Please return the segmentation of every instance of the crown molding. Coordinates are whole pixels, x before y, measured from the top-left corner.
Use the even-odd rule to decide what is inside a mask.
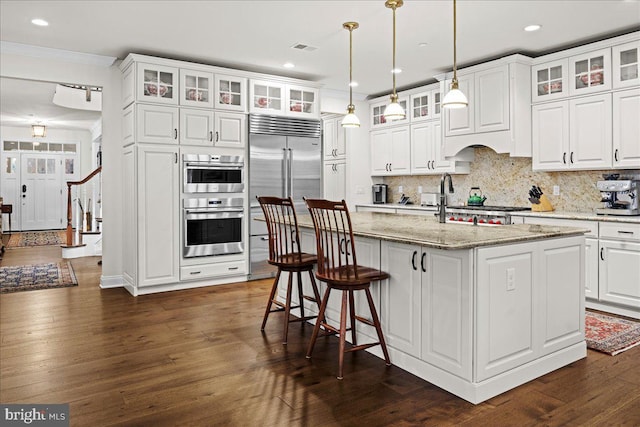
[[[115,57],[106,56],[44,47],[5,41],[0,41],[0,51],[4,54],[12,54],[33,57],[41,59],[51,59],[74,63],[90,65],[108,68],[118,59]]]

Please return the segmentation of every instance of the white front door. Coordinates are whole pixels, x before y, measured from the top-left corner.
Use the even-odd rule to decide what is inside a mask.
[[[63,222],[60,200],[61,194],[61,155],[47,153],[21,153],[21,182],[19,190],[19,197],[21,208],[21,230],[62,229],[67,222]]]

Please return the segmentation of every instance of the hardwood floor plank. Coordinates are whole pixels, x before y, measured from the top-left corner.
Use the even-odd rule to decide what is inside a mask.
[[[272,279],[134,297],[122,289],[99,289],[100,269],[96,258],[72,260],[80,286],[0,295],[0,399],[3,403],[52,402],[71,404],[71,426],[147,426],[390,426],[517,426],[640,425],[640,346],[614,357],[590,351],[588,357],[478,405],[471,404],[394,366],[387,368],[382,360],[363,352],[346,354],[344,380],[337,381],[338,341],[334,336],[319,339],[311,359],[304,358],[312,328],[299,323],[291,324],[287,346],[281,344],[282,314],[272,314],[263,333],[260,326]],[[43,247],[6,251],[3,266],[60,260],[60,248]]]

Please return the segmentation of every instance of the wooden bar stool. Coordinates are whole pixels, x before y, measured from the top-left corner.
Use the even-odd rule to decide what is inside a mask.
[[[290,322],[304,322],[318,316],[305,316],[303,300],[313,301],[319,305],[320,297],[313,273],[314,266],[317,262],[317,256],[302,252],[298,224],[294,205],[291,198],[265,197],[257,197],[266,219],[269,238],[269,256],[268,263],[278,268],[264,316],[261,328],[263,332],[270,313],[284,311],[284,321],[283,344],[287,344],[288,327]],[[282,271],[289,272],[286,299],[285,303],[278,301],[276,297],[279,279]],[[314,296],[307,296],[303,294],[301,272],[308,272]],[[293,273],[297,273],[299,306],[291,306]],[[300,318],[290,319],[290,310],[300,308]],[[274,304],[277,308],[271,309]]]
[[[308,349],[306,357],[310,358],[321,327],[338,334],[340,339],[340,344],[338,380],[343,378],[344,353],[363,350],[376,345],[381,345],[387,367],[391,364],[380,323],[370,291],[370,283],[388,278],[388,274],[377,269],[358,265],[349,211],[344,200],[340,202],[324,200],[305,199],[313,221],[316,237],[318,264],[316,277],[328,285],[323,297],[318,317]],[[333,289],[342,291],[342,301],[340,315],[340,325],[338,330],[325,322],[325,312],[330,293]],[[379,342],[357,345],[355,320],[375,327]],[[354,311],[354,292],[364,289],[373,321],[357,315]],[[346,333],[350,329],[352,340],[352,348],[346,349]],[[350,328],[346,327],[348,310],[350,319]]]

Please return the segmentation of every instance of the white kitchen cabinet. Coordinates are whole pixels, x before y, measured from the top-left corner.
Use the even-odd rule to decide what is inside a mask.
[[[341,122],[344,116],[338,116],[340,117],[335,117],[323,119],[323,155],[325,160],[331,160],[344,159],[346,155],[346,130],[341,126]]]
[[[412,94],[410,98],[410,107],[408,112],[410,115],[410,120],[412,123],[427,120],[439,119],[441,116],[441,95],[440,84],[435,85],[429,85],[424,89],[432,88],[423,92]]]
[[[612,107],[613,111],[612,130],[613,128],[613,168],[636,169],[640,168],[640,89],[636,88],[613,93]]]
[[[123,109],[122,116],[122,143],[123,147],[135,143],[136,138],[135,131],[136,127],[135,116],[135,105],[131,104]]]
[[[603,169],[611,167],[613,156],[612,141],[611,94],[602,94],[534,105],[532,108],[533,170]]]
[[[336,161],[329,161],[324,163],[324,181],[323,185],[324,191],[324,198],[328,200],[336,200],[338,201],[346,199],[346,160],[338,160]]]
[[[281,83],[258,80],[250,80],[249,87],[250,87],[249,110],[251,113],[266,114],[284,114],[285,110],[285,85]]]
[[[390,277],[381,283],[381,312],[380,316],[384,336],[388,346],[415,357],[420,357],[421,347],[421,327],[422,313],[421,309],[422,273],[420,266],[422,251],[420,246],[386,241],[381,241],[381,270],[389,273]]]
[[[532,156],[531,139],[531,59],[521,55],[513,55],[497,60],[471,67],[460,72],[458,79],[460,88],[468,99],[468,107],[459,109],[444,109],[444,139],[443,150],[445,157],[453,157],[467,147],[482,145],[489,147],[498,153],[507,153],[514,157],[528,157]],[[445,85],[448,91],[450,87],[450,80],[446,80]]]
[[[611,167],[612,163],[612,133],[611,94],[602,94],[583,98],[571,99],[569,103],[569,119],[570,123],[569,136],[570,142],[569,167],[582,169],[595,169]]]
[[[410,175],[410,158],[411,154],[410,139],[410,130],[408,125],[377,130],[370,133],[371,142],[372,176],[391,175]]]
[[[570,57],[569,60],[570,92],[571,96],[582,95],[596,92],[605,91],[611,89],[611,51],[608,47],[590,52]]]
[[[215,109],[245,112],[247,108],[246,103],[247,95],[246,91],[247,85],[247,79],[242,77],[222,74],[215,74],[215,87],[214,102],[213,104]]]
[[[148,63],[139,62],[134,65],[137,67],[135,90],[135,100],[143,102],[150,102],[160,104],[165,104],[178,105],[178,77],[179,73],[178,68]]]
[[[141,143],[170,144],[178,144],[178,135],[179,111],[177,107],[169,106],[142,104],[135,104],[136,136],[136,142]]]
[[[599,257],[598,253],[599,247],[599,242],[597,238],[585,237],[585,297],[596,300],[599,298]]]
[[[213,108],[213,93],[214,75],[212,72],[208,72],[185,69],[179,69],[180,81],[180,89],[179,104],[192,107]]]
[[[640,225],[633,224],[600,223],[599,255],[600,259],[599,282],[600,290],[599,294],[600,300],[632,307],[640,310]]]
[[[247,143],[247,115],[242,113],[216,111],[214,115],[214,141],[213,145],[216,147],[245,148]]]
[[[136,285],[137,273],[138,245],[137,234],[137,208],[138,200],[137,196],[136,175],[137,170],[136,163],[136,154],[137,148],[133,145],[128,145],[123,149],[122,174],[123,183],[122,188],[122,213],[123,221],[122,225],[123,229],[122,236],[123,241],[122,248],[122,261],[123,279],[125,283],[132,287]]]
[[[442,129],[440,121],[435,120],[411,125],[411,174],[417,175],[440,174],[445,172],[458,174],[463,173],[469,173],[469,162],[460,160],[469,160],[468,158],[462,159],[461,156],[449,159],[444,158],[442,152]]]
[[[561,98],[565,98],[569,95],[568,62],[568,58],[566,58],[532,66],[532,101],[533,103],[555,100]]]
[[[405,118],[388,122],[383,113],[390,101],[389,97],[382,101],[370,104],[371,129],[400,125],[409,123],[411,112],[407,109],[409,105],[409,96],[398,96],[398,102],[405,111]]]
[[[623,88],[640,85],[640,76],[639,72],[640,64],[640,40],[636,40],[628,43],[612,47],[612,60],[613,80],[612,85],[614,89]]]
[[[288,115],[291,116],[303,118],[318,118],[320,115],[319,90],[315,88],[304,87],[302,86],[286,85],[286,110]]]
[[[135,175],[137,199],[135,203],[135,220],[137,224],[137,259],[138,269],[137,286],[141,287],[179,282],[179,264],[181,243],[179,239],[180,213],[179,203],[180,197],[178,153],[178,147],[158,145],[138,145],[137,150],[137,170]]]
[[[186,108],[180,108],[179,114],[180,120],[179,132],[180,138],[180,144],[188,145],[213,146],[214,136],[214,114],[213,110],[192,109]]]

